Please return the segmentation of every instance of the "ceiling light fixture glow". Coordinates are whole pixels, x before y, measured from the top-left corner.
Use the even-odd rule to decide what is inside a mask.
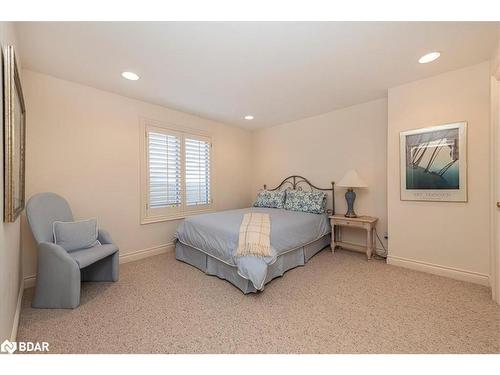
[[[248,115],[244,116],[244,119],[247,120],[253,120],[254,118],[254,116],[252,115]]]
[[[139,76],[133,72],[125,71],[126,72],[122,72],[122,77],[129,80],[135,81],[139,79]]]
[[[434,61],[440,57],[440,52],[435,51],[426,54],[419,59],[418,62],[421,64],[425,64]]]

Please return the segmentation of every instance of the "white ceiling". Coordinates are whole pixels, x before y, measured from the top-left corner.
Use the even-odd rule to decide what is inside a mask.
[[[234,22],[228,23],[204,22],[67,22],[25,22],[16,24],[23,67],[65,79],[249,129],[271,126],[323,113],[386,96],[387,88],[469,65],[489,59],[497,42],[498,23],[441,22],[435,23],[385,22]],[[441,51],[441,59],[424,66],[416,62],[420,56],[432,50]],[[121,76],[121,71],[130,70],[140,75],[140,81],[126,81]],[[253,122],[242,119],[245,114],[255,115]]]

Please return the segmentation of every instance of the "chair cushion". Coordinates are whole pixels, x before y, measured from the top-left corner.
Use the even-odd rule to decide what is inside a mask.
[[[56,221],[53,224],[54,243],[60,246],[69,252],[86,248],[90,248],[101,243],[97,242],[98,234],[97,221],[95,218],[86,220],[66,222]]]
[[[118,247],[113,244],[107,244],[103,245],[99,245],[89,248],[73,251],[68,254],[77,262],[77,263],[80,268],[84,268],[104,258],[113,254],[118,251]]]

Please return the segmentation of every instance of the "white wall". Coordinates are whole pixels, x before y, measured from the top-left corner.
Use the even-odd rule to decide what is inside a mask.
[[[497,79],[500,79],[500,24],[498,27],[498,40],[497,45],[495,49],[492,54],[491,63],[491,75],[495,75]]]
[[[22,266],[20,240],[20,218],[15,223],[0,223],[0,342],[8,338],[10,339],[13,332],[14,321],[18,300],[18,296],[22,279]],[[16,46],[16,40],[12,23],[0,22],[0,42],[2,49],[8,45],[12,45]],[[4,194],[3,175],[3,149],[0,153],[0,168],[2,176],[0,184],[0,216],[3,216],[3,198]],[[3,108],[3,75],[0,73],[0,124],[2,124],[2,135],[3,133],[3,121],[4,117]],[[19,56],[18,57],[18,63],[20,63]]]
[[[314,184],[321,187],[329,187],[331,181],[339,181],[349,169],[356,169],[368,185],[368,189],[356,189],[357,197],[354,210],[360,215],[373,215],[379,217],[377,230],[382,240],[387,228],[386,175],[387,109],[387,99],[380,99],[374,101],[338,110],[321,115],[257,131],[254,134],[254,150],[253,155],[255,176],[254,181],[254,193],[261,189],[263,184],[273,187],[288,175],[297,174],[306,177]],[[346,189],[336,188],[336,213],[345,213],[347,205],[344,196]],[[358,231],[350,232],[344,231],[346,241],[360,244],[364,243],[364,234]]]
[[[389,89],[388,98],[388,222],[390,242],[389,263],[423,270],[461,279],[487,284],[489,271],[490,209],[490,69],[489,62],[479,64]],[[399,131],[449,123],[459,121],[468,121],[468,203],[424,202],[400,201],[399,146]]]
[[[498,30],[498,43],[492,59],[491,68],[491,105],[492,157],[493,161],[492,166],[492,192],[491,196],[492,200],[491,205],[492,211],[491,226],[492,230],[491,237],[490,275],[490,282],[492,289],[492,296],[495,301],[500,304],[500,210],[494,206],[496,202],[500,202],[500,24]]]
[[[491,153],[492,161],[491,167],[492,171],[491,175],[492,179],[491,206],[491,242],[490,265],[490,283],[492,290],[492,297],[496,302],[500,304],[500,211],[496,206],[496,202],[500,202],[500,111],[500,82],[493,75],[491,78],[491,133],[492,139],[491,143],[492,147]]]
[[[251,132],[165,108],[26,70],[22,76],[28,112],[27,133],[27,180],[26,193],[28,198],[38,192],[51,191],[62,195],[68,200],[76,218],[98,217],[100,227],[108,229],[120,248],[121,256],[137,251],[171,243],[179,220],[152,224],[140,225],[139,165],[140,161],[139,147],[140,143],[139,118],[143,117],[194,129],[199,129],[212,134],[214,145],[214,171],[215,185],[214,198],[217,209],[243,208],[250,203],[251,180]],[[25,276],[33,276],[36,271],[36,252],[31,233],[23,219],[22,235],[25,246]]]

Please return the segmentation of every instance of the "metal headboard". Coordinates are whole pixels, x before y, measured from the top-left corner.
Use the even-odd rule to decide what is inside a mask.
[[[312,191],[313,189],[323,191],[331,191],[332,199],[332,204],[331,215],[335,214],[335,197],[334,190],[335,182],[331,181],[331,188],[320,188],[312,184],[309,180],[304,177],[296,175],[293,175],[286,178],[276,187],[272,189],[268,189],[266,184],[263,184],[264,190],[275,191],[280,189],[285,186],[285,189],[302,190],[302,186],[307,184]]]

